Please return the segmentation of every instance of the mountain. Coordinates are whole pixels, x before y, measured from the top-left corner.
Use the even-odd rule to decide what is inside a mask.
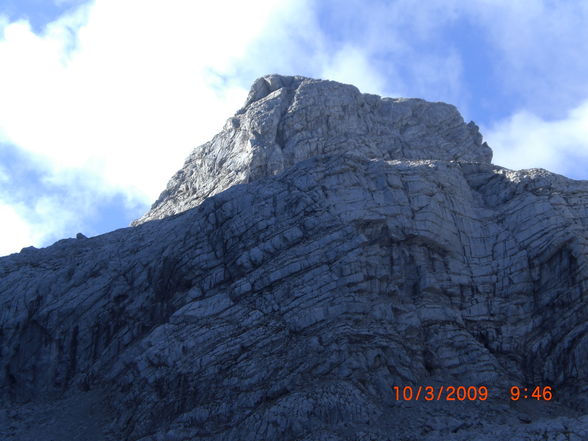
[[[300,77],[289,77],[270,75],[254,82],[244,107],[228,120],[223,130],[209,142],[194,150],[187,159],[183,168],[174,175],[164,191],[148,213],[132,224],[137,225],[148,220],[160,219],[199,205],[207,198],[236,184],[247,183],[278,174],[298,163],[315,156],[352,154],[366,159],[387,160],[427,159],[490,162],[492,155],[491,150],[483,141],[474,122],[466,125],[455,107],[442,103],[431,103],[418,99],[393,99],[360,93],[354,86]]]
[[[394,99],[362,94],[353,86],[308,78],[272,75],[256,80],[245,104],[212,140],[193,151],[148,213],[130,227],[92,238],[65,239],[45,249],[29,249],[0,259],[0,395],[5,405],[0,413],[1,439],[192,440],[384,441],[389,440],[588,440],[588,184],[538,169],[515,171],[491,164],[492,153],[473,122],[466,124],[454,106],[415,99]],[[520,386],[520,399],[511,400],[512,386]]]

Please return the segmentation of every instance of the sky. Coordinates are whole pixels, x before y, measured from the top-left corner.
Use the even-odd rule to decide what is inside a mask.
[[[398,0],[394,1],[360,0],[267,0],[198,2],[190,0],[0,0],[0,257],[30,246],[43,247],[80,232],[90,237],[124,227],[148,210],[192,149],[209,140],[242,105],[254,79],[270,73],[311,76],[354,84],[363,92],[395,97],[416,97],[455,104],[467,121],[474,120],[494,152],[493,163],[513,169],[540,167],[576,179],[588,179],[588,4],[582,0]]]

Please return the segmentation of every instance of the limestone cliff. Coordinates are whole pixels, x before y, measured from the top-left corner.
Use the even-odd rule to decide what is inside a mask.
[[[471,161],[489,163],[492,156],[490,148],[483,142],[477,126],[472,122],[466,125],[455,107],[444,103],[431,103],[418,99],[393,99],[360,93],[354,86],[300,77],[287,77],[271,75],[257,80],[253,85],[244,107],[228,120],[223,130],[211,141],[195,149],[147,214],[132,224],[136,225],[148,220],[159,219],[199,205],[203,200],[236,184],[246,183],[277,174],[297,163],[315,156],[329,154],[351,154],[368,159],[390,160],[395,159],[411,160],[426,159]]]
[[[113,423],[103,429],[112,440],[431,440],[582,440],[588,438],[588,184],[541,170],[513,171],[491,164],[491,152],[473,123],[466,124],[453,106],[413,99],[392,99],[360,94],[355,87],[332,82],[272,75],[256,81],[245,104],[212,141],[195,150],[152,208],[135,226],[96,237],[65,240],[45,249],[29,250],[0,259],[0,394],[7,405],[5,418],[17,429],[28,401],[58,408],[61,395],[80,399],[96,391],[106,394]],[[491,397],[486,401],[395,400],[393,386],[487,386]],[[509,388],[513,386],[552,386],[554,400],[509,400]],[[4,427],[3,439],[27,439]]]

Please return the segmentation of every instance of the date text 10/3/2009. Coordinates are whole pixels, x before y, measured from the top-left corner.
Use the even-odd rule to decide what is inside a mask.
[[[430,386],[393,386],[393,392],[394,398],[398,401],[416,401],[420,400],[429,401],[486,401],[489,397],[489,391],[487,386],[440,386],[436,387]],[[510,400],[514,401],[531,399],[543,401],[551,401],[553,397],[552,387],[548,386],[540,386],[526,387],[512,386],[509,391]]]

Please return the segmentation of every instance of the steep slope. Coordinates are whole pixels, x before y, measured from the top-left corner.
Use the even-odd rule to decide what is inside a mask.
[[[512,171],[490,164],[490,153],[473,123],[466,125],[452,106],[418,100],[393,100],[361,95],[354,87],[308,79],[270,76],[256,82],[245,107],[237,114],[239,129],[228,128],[191,156],[147,216],[134,227],[87,239],[67,239],[45,249],[31,249],[0,259],[0,393],[18,417],[22,403],[72,394],[107,393],[115,420],[108,429],[113,440],[421,440],[585,439],[588,435],[588,345],[587,296],[588,184],[540,170]],[[487,386],[491,397],[486,401],[395,400],[393,386]],[[555,399],[510,401],[509,388],[513,386],[552,386]],[[352,111],[342,103],[364,99],[374,103]],[[260,143],[248,151],[251,141],[239,141],[254,133]],[[200,186],[216,170],[219,182]],[[287,111],[272,112],[289,95]],[[25,439],[7,430],[4,439]],[[279,147],[281,161],[271,161]]]
[[[147,214],[132,224],[136,225],[148,220],[159,219],[199,205],[203,200],[236,184],[251,182],[260,178],[274,175],[303,160],[321,154],[352,154],[368,159],[428,159],[490,162],[492,155],[490,148],[483,142],[477,126],[472,122],[466,126],[456,107],[443,103],[431,103],[418,99],[392,99],[361,93],[353,86],[301,77],[289,77],[271,75],[257,80],[253,85],[244,107],[228,120],[223,130],[211,141],[195,149]]]

